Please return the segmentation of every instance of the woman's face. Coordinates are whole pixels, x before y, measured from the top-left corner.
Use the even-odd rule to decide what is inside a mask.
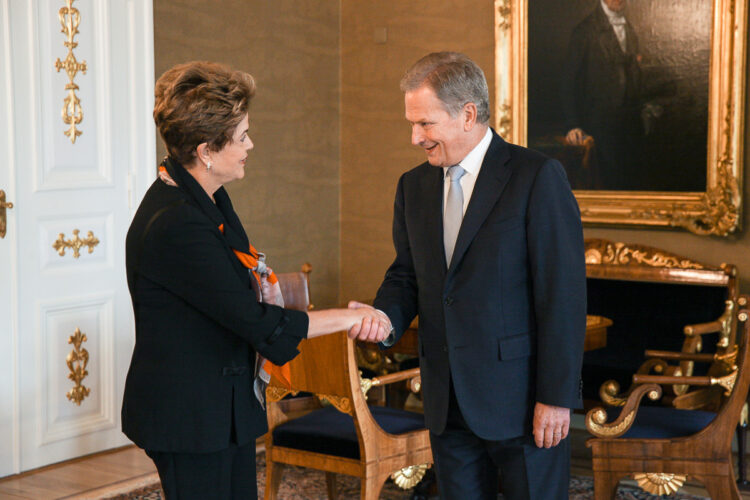
[[[222,149],[217,152],[211,152],[209,156],[211,160],[211,169],[210,173],[221,185],[244,177],[244,169],[247,156],[247,152],[253,148],[253,144],[248,135],[249,119],[247,114],[234,130],[232,138]]]

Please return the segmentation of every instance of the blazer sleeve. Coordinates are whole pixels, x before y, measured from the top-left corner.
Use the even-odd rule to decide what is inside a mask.
[[[555,160],[548,160],[540,169],[535,179],[530,196],[527,217],[528,254],[533,292],[533,306],[537,327],[537,401],[547,404],[570,408],[581,407],[580,380],[586,324],[586,275],[582,225],[578,205],[568,183],[562,166]]]
[[[388,269],[374,301],[374,307],[383,311],[389,318],[394,329],[393,337],[382,343],[381,347],[389,347],[398,341],[417,313],[417,288],[416,277],[407,232],[405,218],[404,177],[403,174],[398,183],[394,206],[393,228],[392,233],[396,255],[395,259]]]
[[[254,292],[238,275],[219,229],[193,207],[182,205],[167,212],[157,219],[145,238],[137,272],[142,276],[163,287],[228,330],[241,337],[263,356],[277,364],[283,364],[296,356],[298,343],[307,336],[309,318],[306,313],[258,302]]]

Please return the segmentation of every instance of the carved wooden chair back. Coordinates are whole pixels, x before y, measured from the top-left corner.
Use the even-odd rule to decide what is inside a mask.
[[[433,461],[427,432],[422,415],[391,408],[368,406],[356,362],[354,342],[343,331],[335,334],[305,340],[299,345],[300,354],[290,362],[291,387],[273,378],[266,390],[269,431],[266,437],[266,499],[277,499],[283,466],[294,465],[325,471],[329,498],[336,498],[336,473],[360,477],[362,499],[377,500],[385,480],[390,476],[404,487],[415,485]],[[405,371],[366,381],[369,386],[419,378],[419,369]],[[310,397],[284,400],[286,395],[310,392]]]
[[[311,310],[314,306],[310,302],[309,279],[312,267],[309,263],[302,264],[302,270],[297,272],[278,273],[277,276],[284,301],[285,307],[292,309],[303,311]]]
[[[584,383],[590,383],[597,366],[607,366],[613,359],[634,358],[625,364],[638,367],[617,375],[613,380],[598,379],[600,400],[614,406],[622,406],[634,387],[620,393],[621,386],[634,373],[640,376],[656,375],[689,376],[695,374],[696,362],[703,363],[700,368],[700,375],[721,376],[731,370],[736,352],[738,280],[735,265],[715,267],[648,246],[612,242],[600,239],[586,239],[587,276],[589,284],[589,313],[609,317],[615,323],[609,328],[608,346],[604,351],[587,353],[584,359]],[[666,389],[661,402],[685,409],[716,409],[721,402],[722,391],[714,387],[693,388],[685,384],[674,384]]]
[[[742,326],[738,355],[730,373],[720,378],[705,376],[686,377],[691,385],[716,386],[728,394],[717,413],[698,410],[683,410],[672,408],[639,406],[642,397],[647,395],[654,400],[661,396],[662,384],[644,383],[633,391],[616,419],[607,424],[607,411],[603,408],[595,408],[586,415],[587,430],[596,436],[586,443],[592,450],[596,500],[614,499],[618,480],[627,475],[635,478],[644,489],[655,494],[668,494],[677,490],[687,478],[692,478],[704,484],[712,498],[740,500],[732,459],[731,445],[735,428],[740,420],[750,384],[750,323],[747,296],[742,296],[738,299],[742,308],[736,314]]]

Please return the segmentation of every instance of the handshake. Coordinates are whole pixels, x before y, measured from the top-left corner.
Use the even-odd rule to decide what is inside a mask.
[[[355,301],[350,301],[348,304],[349,311],[351,312],[353,323],[348,331],[348,336],[352,339],[377,343],[387,339],[393,329],[390,320],[386,314],[381,311],[376,309],[369,305]]]

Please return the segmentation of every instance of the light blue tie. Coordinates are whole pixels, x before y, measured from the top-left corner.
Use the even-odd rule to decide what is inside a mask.
[[[459,165],[454,165],[447,170],[450,177],[450,185],[447,196],[443,219],[443,231],[446,260],[446,264],[450,266],[451,261],[457,237],[461,224],[463,216],[463,192],[460,183],[460,179],[467,172]]]

